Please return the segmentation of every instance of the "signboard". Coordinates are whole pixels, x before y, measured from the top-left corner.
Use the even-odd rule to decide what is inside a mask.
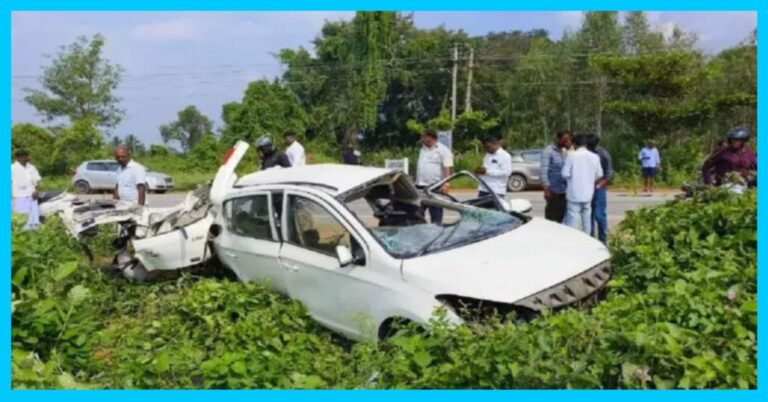
[[[403,171],[407,176],[409,166],[408,162],[408,158],[404,158],[400,159],[385,159],[385,168],[390,169]]]
[[[450,131],[441,131],[439,132],[438,133],[438,142],[442,144],[448,148],[450,150],[452,150],[452,132]]]

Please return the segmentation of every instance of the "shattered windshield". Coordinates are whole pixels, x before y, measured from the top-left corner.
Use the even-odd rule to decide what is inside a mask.
[[[514,229],[521,225],[523,221],[511,215],[488,209],[474,208],[468,208],[458,211],[459,219],[452,223],[441,225],[425,223],[407,226],[382,226],[369,228],[374,237],[379,241],[388,253],[397,258],[411,258],[479,241],[505,233]]]

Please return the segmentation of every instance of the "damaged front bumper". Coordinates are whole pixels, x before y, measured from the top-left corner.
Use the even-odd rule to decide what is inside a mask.
[[[515,305],[522,306],[536,311],[544,309],[554,309],[576,303],[585,299],[592,295],[602,288],[611,277],[611,272],[610,259],[599,264],[580,274],[547,289],[513,303]]]

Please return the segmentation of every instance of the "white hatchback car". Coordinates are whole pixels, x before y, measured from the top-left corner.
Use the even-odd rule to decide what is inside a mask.
[[[601,289],[610,276],[609,251],[599,241],[570,228],[509,210],[519,204],[505,204],[496,199],[472,199],[463,202],[433,189],[423,193],[417,190],[404,173],[388,169],[343,165],[317,165],[260,171],[238,179],[233,171],[249,146],[241,141],[231,151],[212,184],[191,193],[178,207],[162,209],[139,208],[116,201],[81,202],[62,196],[45,207],[46,214],[60,213],[74,235],[100,224],[130,220],[134,228],[117,260],[126,275],[135,276],[162,270],[173,270],[195,265],[215,255],[243,281],[261,281],[304,304],[313,318],[328,328],[351,339],[379,339],[387,335],[395,322],[404,320],[426,325],[439,307],[446,307],[448,320],[457,324],[473,320],[489,309],[505,314],[511,312],[523,315],[547,308],[556,308],[584,301]],[[426,223],[420,209],[424,206],[441,206],[447,211],[442,225]]]

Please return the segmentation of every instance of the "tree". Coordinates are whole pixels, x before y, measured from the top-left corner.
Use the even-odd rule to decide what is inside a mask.
[[[142,155],[147,151],[144,145],[134,134],[130,134],[125,137],[123,143],[129,150],[133,155]]]
[[[649,24],[645,13],[641,11],[634,11],[627,14],[625,18],[624,31],[624,45],[626,54],[639,54],[657,52],[663,50],[664,46],[664,37],[662,33],[653,31]]]
[[[174,141],[178,142],[183,153],[187,154],[202,137],[212,131],[213,122],[205,116],[199,112],[195,106],[189,106],[177,113],[177,120],[161,126],[160,131],[164,143],[168,144]]]
[[[170,153],[167,147],[157,144],[152,144],[149,148],[148,152],[150,156],[168,156]]]
[[[71,126],[64,129],[61,134],[56,138],[53,149],[53,156],[58,165],[58,172],[61,173],[70,171],[83,161],[103,156],[104,146],[103,134],[98,129],[96,119],[84,119],[75,121]]]
[[[113,94],[121,79],[122,67],[112,64],[101,55],[106,40],[100,35],[96,35],[91,39],[82,36],[68,46],[63,46],[55,57],[51,57],[52,64],[44,68],[40,82],[43,89],[24,88],[27,95],[24,99],[49,121],[62,117],[68,118],[71,122],[87,119],[94,121],[97,126],[107,129],[113,129],[121,120],[125,112],[119,107],[120,98]]]
[[[219,165],[221,157],[226,152],[226,146],[221,143],[213,134],[209,133],[203,136],[193,147],[190,152],[186,161],[189,168],[198,171],[211,171],[216,169]]]
[[[295,95],[277,81],[271,82],[261,80],[250,83],[241,102],[232,102],[223,106],[222,117],[224,124],[221,140],[228,145],[234,144],[238,140],[253,142],[260,136],[265,135],[271,136],[274,142],[286,130],[293,130],[302,137],[308,125],[308,116]]]
[[[29,152],[31,161],[39,170],[41,174],[51,173],[55,173],[55,160],[51,151],[51,147],[55,140],[54,136],[50,131],[36,125],[27,123],[13,125],[11,132],[12,158],[15,151],[19,149],[23,149]]]

